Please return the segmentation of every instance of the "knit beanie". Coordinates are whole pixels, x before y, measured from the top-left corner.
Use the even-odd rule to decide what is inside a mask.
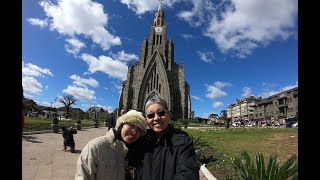
[[[138,127],[141,131],[142,132],[141,136],[145,135],[146,131],[146,129],[147,125],[146,120],[142,113],[135,110],[131,110],[121,116],[117,119],[115,129],[118,130],[118,128],[122,125],[120,124],[127,123],[131,123]]]

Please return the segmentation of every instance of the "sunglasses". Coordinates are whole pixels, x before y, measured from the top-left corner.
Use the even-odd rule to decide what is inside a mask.
[[[166,111],[159,111],[158,113],[157,111],[157,115],[160,117],[164,116],[166,113]],[[151,119],[155,117],[155,113],[151,113],[153,114],[149,114],[148,113],[147,118]]]

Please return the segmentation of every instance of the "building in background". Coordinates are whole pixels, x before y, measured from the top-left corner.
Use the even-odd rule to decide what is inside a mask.
[[[265,98],[251,96],[243,98],[239,100],[236,100],[234,104],[229,104],[227,111],[227,117],[233,120],[242,120],[267,121],[277,120],[281,121],[284,119],[298,117],[298,87],[293,88]]]
[[[231,118],[233,121],[238,120],[253,120],[254,118],[254,109],[257,102],[261,101],[261,97],[249,96],[246,97],[239,100],[237,99],[234,104],[230,104],[228,107],[227,112],[227,118]]]
[[[293,117],[298,117],[298,87],[296,87],[279,93],[268,97],[257,103],[254,112],[254,119],[257,120],[280,120]]]
[[[174,61],[174,44],[171,38],[167,39],[166,34],[167,28],[163,9],[162,8],[162,2],[160,2],[159,7],[156,13],[150,29],[150,34],[149,39],[145,38],[142,43],[139,61],[135,64],[130,63],[128,69],[127,80],[124,81],[122,87],[122,91],[119,98],[118,111],[122,109],[135,109],[143,112],[146,101],[150,98],[156,95],[160,96],[167,101],[169,110],[171,111],[172,120],[182,119],[191,117],[191,109],[190,88],[189,84],[185,81],[184,69],[184,65],[177,65]]]

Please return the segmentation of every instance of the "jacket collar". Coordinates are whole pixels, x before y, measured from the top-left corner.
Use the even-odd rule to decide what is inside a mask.
[[[116,152],[118,152],[121,156],[121,157],[125,158],[128,152],[128,149],[123,141],[116,139],[115,140],[115,136],[113,128],[111,128],[108,132],[112,140],[111,143],[112,148],[114,148]]]
[[[160,136],[160,138],[153,130],[149,129],[147,131],[146,139],[149,140],[151,140],[153,143],[158,144],[164,143],[166,146],[168,142],[166,141],[170,141],[170,138],[172,134],[172,132],[174,129],[174,127],[170,124],[168,124],[168,126]]]

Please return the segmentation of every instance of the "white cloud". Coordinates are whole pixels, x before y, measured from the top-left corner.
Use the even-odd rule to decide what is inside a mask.
[[[69,53],[74,55],[78,54],[81,49],[81,48],[86,47],[85,44],[78,39],[74,38],[69,38],[71,39],[66,39],[67,44],[65,44],[65,48],[68,53],[69,51]]]
[[[213,114],[211,113],[206,112],[202,114],[204,115],[201,116],[201,118],[208,118],[210,114]]]
[[[94,79],[90,77],[89,79],[82,78],[76,75],[72,75],[71,74],[70,79],[74,80],[73,83],[78,86],[85,87],[87,87],[87,85],[94,87],[98,87],[99,86],[99,82]]]
[[[127,72],[128,68],[124,63],[120,61],[114,60],[112,58],[105,56],[99,56],[99,58],[97,58],[91,55],[87,54],[82,54],[81,57],[89,66],[89,67],[88,71],[91,73],[96,73],[94,72],[100,71],[110,76],[110,77],[117,78],[123,80],[125,80],[127,76]]]
[[[285,39],[293,35],[293,31],[297,14],[297,0],[271,0],[267,1],[261,0],[248,0],[244,1],[240,0],[232,0],[231,3],[225,3],[224,10],[216,11],[221,13],[213,16],[210,21],[208,29],[206,31],[205,35],[209,37],[215,41],[219,48],[224,54],[230,51],[235,53],[235,55],[241,58],[244,58],[252,53],[253,49],[261,45],[265,45],[279,37]]]
[[[27,18],[27,20],[31,25],[38,26],[41,28],[44,28],[48,26],[48,24],[47,19],[43,20],[42,20],[35,18]]]
[[[233,86],[230,83],[226,82],[217,81],[213,84],[215,85],[206,85],[208,84],[204,85],[207,86],[207,90],[206,90],[207,92],[206,97],[211,98],[209,99],[214,99],[218,98],[229,95],[226,92],[222,91],[222,88],[227,87]]]
[[[191,26],[196,27],[197,27],[204,23],[208,17],[206,17],[207,14],[210,18],[210,16],[215,10],[214,4],[209,0],[191,0],[191,2],[193,5],[193,6],[192,10],[188,11],[186,10],[179,12],[177,16],[181,19],[188,22]]]
[[[270,90],[262,92],[262,94],[260,96],[264,97],[262,98],[266,98],[268,97],[279,93],[296,87],[299,85],[295,84],[297,85],[292,85],[286,86],[282,88],[281,88],[278,90]]]
[[[190,34],[181,34],[181,36],[185,39],[190,39],[194,37]]]
[[[25,98],[31,99],[34,98],[33,96],[24,92],[24,94],[23,94]]]
[[[175,4],[182,3],[191,4],[192,8],[191,10],[182,10],[177,15],[179,18],[189,23],[193,27],[205,27],[204,35],[210,37],[215,42],[222,53],[226,53],[230,52],[234,55],[240,58],[244,58],[251,54],[254,49],[260,46],[264,46],[278,38],[286,39],[295,34],[292,32],[296,22],[298,6],[297,0],[272,0],[268,1],[260,0],[248,0],[244,1],[240,0],[222,0],[213,2],[210,0],[193,0],[189,1],[177,0],[171,0],[163,3],[164,6],[172,7]],[[159,2],[146,0],[121,0],[121,3],[125,4],[138,15],[142,14],[148,11],[154,11],[157,9]],[[187,38],[190,36],[184,35],[181,37]]]
[[[197,53],[200,57],[201,60],[208,63],[212,62],[214,58],[214,53],[212,52],[207,51],[209,52],[205,52],[197,51]]]
[[[212,106],[214,107],[212,108],[219,108],[223,106],[223,103],[221,102],[214,102]]]
[[[46,0],[39,3],[44,10],[46,14],[49,23],[50,30],[57,30],[60,34],[69,36],[69,37],[73,38],[77,35],[82,35],[85,37],[90,37],[94,43],[98,44],[104,50],[108,50],[111,46],[120,45],[122,44],[120,38],[109,33],[106,28],[108,24],[108,15],[103,12],[103,5],[93,1],[89,0],[59,0],[57,5],[54,4],[50,1]],[[35,22],[41,22],[46,20],[35,20],[35,18],[29,18],[29,22],[35,24]],[[72,48],[80,47],[78,43],[78,46],[74,46],[66,49],[69,52],[73,52],[77,50]]]
[[[127,54],[123,51],[125,50],[123,50],[121,51],[116,54],[110,53],[111,57],[116,60],[123,61],[137,60],[139,59],[137,55],[133,54]]]
[[[288,86],[281,88],[281,91],[285,91],[293,88],[298,86],[298,84],[296,85]]]
[[[46,75],[53,76],[53,75],[50,70],[46,68],[42,68],[36,65],[30,63],[24,64],[23,62],[22,66],[23,64],[22,71],[22,75],[25,76],[43,77],[45,76],[43,75]]]
[[[203,100],[199,97],[190,95],[192,96],[190,97],[201,102],[204,102],[204,100]]]
[[[63,103],[57,102],[53,102],[39,101],[35,100],[35,102],[39,105],[45,106],[46,107],[50,107],[55,108],[64,106],[61,104]]]
[[[84,87],[72,86],[68,85],[67,89],[64,89],[63,92],[67,94],[73,95],[77,100],[83,101],[87,101],[96,100],[95,93],[94,91],[87,88],[88,87]]]
[[[143,14],[148,11],[155,10],[158,8],[159,2],[155,1],[145,0],[121,0],[120,2],[127,5],[127,7],[133,11],[137,14]]]
[[[34,78],[34,77],[26,76],[22,78],[22,83],[24,92],[29,93],[31,93],[40,95],[42,91],[42,87],[43,87],[41,83],[37,82],[39,81]]]
[[[221,88],[228,87],[232,86],[232,84],[227,82],[216,81],[214,84],[214,86],[218,87],[216,88]]]
[[[245,93],[242,94],[242,97],[246,97],[252,95],[252,91],[250,87],[245,87],[241,90]]]
[[[211,99],[215,99],[220,97],[227,96],[227,93],[218,88],[214,86],[209,85],[207,86],[207,90],[208,94],[207,92],[206,97],[210,98]]]
[[[24,94],[27,97],[32,97],[32,95],[27,93],[37,94],[40,95],[42,91],[43,87],[43,86],[39,81],[39,80],[34,77],[45,77],[45,75],[53,76],[53,75],[49,69],[39,67],[39,66],[29,63],[25,64],[22,61],[22,82]],[[48,89],[48,86],[45,86],[46,89]]]

